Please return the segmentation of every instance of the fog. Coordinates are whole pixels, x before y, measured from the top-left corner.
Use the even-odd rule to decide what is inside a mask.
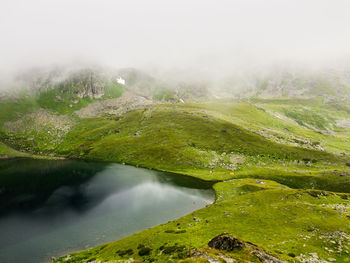
[[[237,71],[281,63],[294,63],[309,67],[334,64],[347,61],[350,57],[350,35],[347,30],[350,23],[350,2],[346,0],[224,0],[178,0],[174,1],[154,0],[130,0],[126,1],[112,0],[34,0],[30,1],[20,0],[1,0],[0,5],[0,71],[3,77],[9,73],[31,67],[67,63],[95,63],[117,68],[124,67],[141,68],[156,72],[191,72],[217,76]]]

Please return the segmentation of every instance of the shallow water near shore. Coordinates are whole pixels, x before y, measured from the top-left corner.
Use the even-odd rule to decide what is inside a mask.
[[[200,180],[184,176],[139,168],[124,165],[105,163],[68,160],[48,160],[14,159],[12,160],[0,160],[0,262],[6,263],[21,262],[35,263],[50,262],[51,258],[91,247],[118,239],[147,228],[178,218],[213,202],[215,197],[211,184]]]

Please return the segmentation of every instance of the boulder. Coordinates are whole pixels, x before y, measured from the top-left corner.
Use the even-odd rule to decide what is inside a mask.
[[[219,250],[232,251],[235,249],[245,249],[245,251],[249,253],[253,256],[259,258],[260,262],[267,263],[286,263],[288,262],[282,260],[266,251],[264,249],[257,246],[249,242],[246,242],[226,233],[224,233],[220,235],[213,238],[208,244],[209,247],[214,248]]]
[[[238,239],[226,233],[223,233],[218,236],[214,237],[208,244],[209,247],[221,250],[231,251],[235,249],[241,249],[245,247],[245,242]]]

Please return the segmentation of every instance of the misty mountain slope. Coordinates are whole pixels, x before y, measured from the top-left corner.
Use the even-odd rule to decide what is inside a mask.
[[[13,91],[7,91],[0,99],[1,106],[0,109],[0,123],[11,121],[16,121],[27,114],[32,114],[43,109],[57,115],[64,114],[71,114],[75,111],[80,109],[95,101],[101,101],[107,99],[120,97],[124,91],[124,87],[117,82],[117,77],[97,70],[87,69],[81,69],[68,71],[60,70],[50,70],[42,72],[37,72],[30,74],[32,72],[26,72],[17,76],[16,80],[12,83],[13,87]]]
[[[39,81],[35,88],[17,93],[0,101],[0,155],[4,157],[40,155],[116,162],[193,176],[211,181],[228,180],[214,185],[217,199],[214,204],[172,222],[146,230],[118,241],[61,258],[58,262],[125,261],[132,258],[146,262],[176,262],[180,260],[187,262],[205,262],[209,258],[220,260],[227,259],[261,261],[254,251],[247,248],[230,251],[217,250],[207,246],[208,242],[216,236],[225,232],[233,233],[245,241],[256,244],[256,249],[286,262],[302,262],[313,257],[308,253],[316,253],[321,260],[335,259],[340,263],[348,258],[348,249],[342,244],[350,241],[349,214],[350,169],[346,164],[350,158],[350,129],[346,124],[350,117],[349,104],[343,99],[328,100],[322,97],[298,98],[285,97],[269,99],[257,98],[233,99],[195,98],[193,92],[187,97],[180,92],[179,84],[169,84],[171,96],[156,98],[155,94],[162,88],[151,78],[151,86],[143,91],[137,87],[142,81],[125,86],[101,84],[100,75],[80,74],[55,82],[50,78],[51,82]],[[109,88],[115,91],[114,95],[106,95]],[[96,84],[91,85],[91,79],[96,78]],[[186,91],[192,85],[184,85]]]
[[[87,115],[91,116],[98,115],[98,113],[108,112],[110,108],[121,107],[117,104],[126,104],[122,106],[127,109],[129,104],[135,103],[130,101],[130,97],[135,100],[148,100],[145,104],[149,104],[157,102],[177,102],[186,100],[193,101],[200,100],[208,97],[209,94],[206,86],[200,83],[181,81],[168,82],[161,79],[155,78],[148,74],[136,69],[129,69],[113,70],[96,67],[66,67],[49,68],[47,69],[35,69],[18,74],[5,90],[0,96],[0,123],[17,120],[26,114],[30,114],[41,109],[44,109],[58,115],[63,114],[80,114],[79,110],[86,108],[91,104],[97,105],[98,111]],[[113,100],[118,98],[126,91],[128,91],[128,95],[125,99]],[[121,79],[127,83],[124,85],[117,82]]]
[[[245,74],[238,84],[246,83],[239,90],[242,96],[246,90],[246,94],[251,97],[270,98],[315,98],[319,97],[324,98],[328,101],[334,101],[332,100],[350,102],[350,74],[348,68],[341,69],[337,68],[329,68],[313,70],[310,69],[282,67],[279,69],[272,68],[264,72]]]
[[[193,79],[182,74],[177,73],[173,75],[170,74],[158,75],[153,76],[152,74],[133,68],[126,68],[118,71],[119,74],[125,79],[129,90],[136,94],[146,96],[147,98],[151,98],[156,101],[178,102],[181,101],[201,101],[206,100],[212,96],[210,89],[210,84],[207,79],[201,80]]]
[[[56,77],[52,77],[50,71],[48,76],[42,76],[33,80],[34,84],[33,90],[37,92],[37,102],[40,107],[46,109],[62,114],[66,113],[70,113],[81,108],[85,107],[90,103],[96,100],[102,100],[118,97],[124,92],[124,87],[117,82],[117,77],[99,70],[93,69],[79,69],[81,70],[65,73],[67,72],[58,72]]]
[[[213,116],[222,118],[240,125],[270,139],[284,143],[299,144],[298,146],[316,148],[322,142],[326,143],[336,136],[322,136],[322,132],[330,134],[334,131],[341,132],[345,129],[349,118],[349,112],[345,103],[341,102],[339,104],[326,102],[316,99],[278,99],[271,100],[251,99],[251,104],[237,103],[216,103],[194,104],[191,108],[203,111],[210,110]],[[39,84],[32,96],[25,92],[12,99],[4,99],[1,103],[1,120],[9,130],[15,130],[14,126],[18,128],[26,128],[15,121],[23,122],[34,115],[40,115],[41,109],[45,109],[45,114],[60,119],[59,114],[69,114],[72,121],[78,117],[91,117],[103,114],[122,114],[133,109],[142,108],[157,102],[131,91],[119,99],[107,98],[105,93],[92,94],[90,90],[97,90],[87,85],[86,80],[91,72],[86,75],[84,70],[81,78],[74,76],[54,86]],[[120,96],[120,85],[113,88],[116,96]],[[107,91],[110,86],[106,85],[103,92]],[[99,99],[94,99],[93,96],[99,96]],[[337,151],[335,148],[330,151]],[[57,129],[61,129],[58,124]],[[63,99],[64,95],[68,98]],[[49,81],[41,81],[46,83]]]
[[[206,102],[195,102],[197,98],[186,97],[190,103],[173,104],[181,99],[179,86],[173,90],[174,99],[155,99],[161,81],[133,68],[112,73],[96,69],[80,69],[74,71],[52,70],[42,73],[22,77],[22,81],[35,85],[30,89],[15,93],[11,97],[2,97],[0,111],[2,140],[15,148],[35,153],[68,155],[76,157],[105,159],[136,164],[148,167],[152,161],[152,167],[160,169],[168,169],[178,163],[183,167],[185,163],[207,169],[210,162],[219,163],[221,159],[230,159],[230,157],[219,157],[223,154],[236,154],[253,158],[267,159],[273,162],[279,159],[294,161],[305,159],[310,160],[334,161],[332,154],[349,155],[349,137],[347,123],[350,119],[349,104],[343,100],[329,100],[319,97],[305,99],[295,98],[260,99],[255,97],[243,100],[223,100],[211,99]],[[179,151],[178,157],[172,157],[167,160],[149,159],[156,152],[162,152],[167,156],[172,156]],[[123,86],[116,82],[116,76],[120,75],[127,80],[127,85]],[[162,144],[157,143],[153,138],[166,138]],[[117,145],[111,152],[105,145]],[[226,161],[221,167],[230,167],[230,161]],[[78,144],[70,142],[75,135]],[[144,94],[139,87],[144,85]],[[126,132],[119,130],[120,124]],[[89,133],[94,135],[91,139]],[[266,148],[266,144],[272,147]],[[84,133],[88,134],[83,138]]]

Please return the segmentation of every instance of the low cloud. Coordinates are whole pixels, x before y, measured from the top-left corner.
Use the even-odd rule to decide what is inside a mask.
[[[154,72],[192,72],[200,75],[217,77],[234,72],[244,71],[280,63],[296,63],[307,66],[336,64],[340,61],[346,61],[350,56],[350,35],[347,28],[350,23],[350,2],[346,0],[311,0],[307,1],[297,0],[224,0],[220,1],[208,0],[181,0],[173,1],[151,0],[146,1],[140,0],[117,1],[107,0],[56,0],[52,1],[40,0],[27,1],[23,0],[3,0],[0,4],[0,70],[3,79],[7,73],[23,69],[28,67],[67,63],[94,63],[114,67],[135,67]]]

